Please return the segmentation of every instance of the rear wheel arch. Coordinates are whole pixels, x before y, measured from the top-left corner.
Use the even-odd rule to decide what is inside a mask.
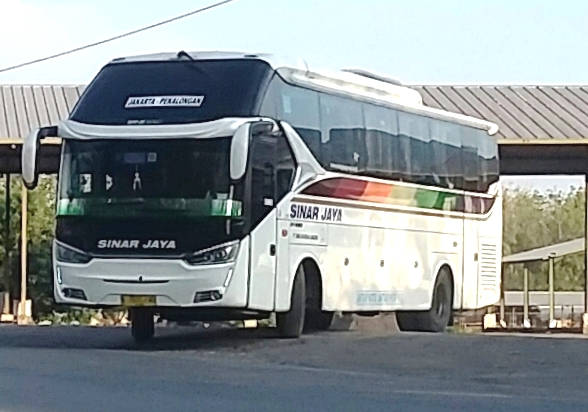
[[[396,315],[398,325],[400,330],[407,331],[441,332],[451,325],[453,316],[453,299],[455,286],[452,268],[447,264],[443,264],[437,271],[433,284],[430,309],[425,311],[419,311],[397,312]]]
[[[305,320],[304,327],[305,331],[319,331],[328,329],[332,322],[334,312],[323,310],[325,293],[324,280],[319,267],[315,260],[309,258],[303,260],[301,264],[303,268],[305,276],[306,298]]]
[[[445,259],[440,262],[437,265],[434,272],[434,277],[432,278],[431,289],[430,297],[431,297],[430,303],[432,306],[433,300],[434,288],[439,277],[445,272],[445,276],[448,276],[451,283],[451,289],[452,309],[459,306],[459,302],[456,302],[456,298],[459,293],[456,293],[456,287],[455,276],[454,271],[452,266],[448,260]]]
[[[442,263],[436,273],[435,279],[433,283],[433,289],[435,286],[440,276],[447,276],[449,281],[451,285],[451,294],[452,310],[455,303],[455,282],[453,270],[448,263]],[[434,292],[434,288],[431,294],[431,304],[433,298]]]
[[[299,264],[302,265],[304,271],[307,294],[308,300],[313,299],[317,300],[320,308],[322,308],[324,293],[323,278],[319,267],[315,260],[309,257],[306,258]]]

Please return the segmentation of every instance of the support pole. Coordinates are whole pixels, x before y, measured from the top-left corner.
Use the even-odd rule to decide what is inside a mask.
[[[2,309],[2,314],[6,315],[10,314],[12,310],[11,297],[11,292],[13,285],[11,274],[11,267],[10,256],[11,248],[10,235],[11,213],[11,194],[10,190],[11,180],[11,176],[7,173],[5,176],[5,205],[4,228],[4,247],[5,251],[4,264],[4,284],[6,289],[5,294],[4,306]]]
[[[548,261],[549,267],[549,327],[551,328],[555,327],[555,313],[554,315],[555,307],[554,282],[554,257],[550,256]]]
[[[28,254],[27,245],[28,236],[27,232],[28,224],[27,220],[28,214],[28,192],[23,183],[22,185],[21,194],[21,294],[18,315],[18,324],[21,325],[30,323],[27,314],[27,305],[26,307],[27,299],[27,262]]]
[[[523,325],[526,329],[530,327],[529,314],[529,269],[525,265],[523,275],[524,275],[523,280],[524,285],[523,286],[524,291],[523,292],[524,303]]]
[[[504,277],[505,270],[505,266],[502,262],[501,267],[501,275],[500,298],[500,313],[499,324],[501,328],[506,328],[505,315],[505,275]]]
[[[584,275],[585,283],[584,289],[585,295],[585,305],[584,312],[582,318],[583,330],[583,334],[588,334],[588,248],[588,184],[588,174],[585,174],[585,183],[584,187],[585,195],[585,226],[584,234],[585,242],[584,246],[585,256],[585,260],[584,264],[585,276]]]

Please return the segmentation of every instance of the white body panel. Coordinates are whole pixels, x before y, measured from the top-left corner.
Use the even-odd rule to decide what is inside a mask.
[[[278,290],[276,294],[276,310],[288,310],[293,275],[301,261],[307,258],[313,259],[319,267],[323,281],[323,310],[359,312],[364,311],[425,310],[430,308],[434,283],[440,268],[444,265],[450,266],[454,279],[454,309],[462,307],[472,309],[492,305],[499,300],[500,278],[501,223],[500,202],[496,201],[490,213],[484,217],[461,213],[427,214],[415,210],[401,210],[393,208],[374,210],[350,202],[321,199],[318,205],[316,199],[300,195],[279,205],[281,218],[277,227],[288,229],[288,259],[290,263],[289,272],[284,274],[286,258],[278,257]],[[292,204],[319,208],[314,217],[290,219],[290,209]],[[320,217],[328,208],[341,210],[341,222],[320,222]],[[474,253],[484,264],[483,268],[474,261]],[[280,238],[279,245],[285,250],[285,239]],[[285,290],[286,281],[291,285]],[[478,231],[485,236],[477,237]]]
[[[266,311],[272,311],[274,308],[274,294],[276,278],[276,257],[270,253],[270,249],[271,245],[275,245],[276,239],[276,211],[274,208],[251,233],[251,258],[249,271],[250,275],[249,286],[249,308]]]
[[[249,247],[249,239],[247,236],[241,243],[236,260],[232,263],[198,266],[191,266],[180,260],[134,259],[95,259],[87,264],[72,264],[53,261],[55,281],[55,298],[57,303],[85,305],[121,305],[121,295],[155,295],[157,306],[186,307],[199,307],[216,306],[246,308],[247,302]],[[193,303],[196,292],[208,292],[214,290],[219,291],[224,296],[220,301]],[[84,290],[87,300],[74,299],[65,297],[63,291],[66,287]]]

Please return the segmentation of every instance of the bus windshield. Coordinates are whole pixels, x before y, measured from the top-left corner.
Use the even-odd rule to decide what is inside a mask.
[[[210,139],[119,140],[83,141],[65,140],[59,187],[58,216],[80,215],[98,217],[149,216],[179,216],[184,215],[194,217],[216,216],[228,218],[240,218],[242,214],[242,198],[238,189],[231,185],[229,174],[230,137]]]
[[[183,59],[179,61],[141,62],[112,64],[105,66],[87,88],[72,112],[70,119],[81,123],[101,125],[111,125],[180,124],[210,121],[226,117],[246,117],[254,114],[264,81],[272,75],[271,67],[267,63],[257,60],[240,60],[192,61]]]

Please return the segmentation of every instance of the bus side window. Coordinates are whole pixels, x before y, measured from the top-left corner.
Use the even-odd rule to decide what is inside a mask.
[[[478,154],[478,146],[476,130],[472,128],[460,125],[461,133],[462,152],[461,153],[463,169],[463,189],[467,191],[477,191],[480,186],[479,178],[480,168],[481,170],[480,161]]]
[[[300,136],[308,147],[313,156],[315,156],[320,163],[324,165],[323,160],[323,155],[321,149],[321,136],[319,110],[319,98],[317,92],[310,90],[283,84],[277,94],[276,101],[278,119],[286,122],[290,124]]]
[[[436,119],[430,119],[431,143],[431,148],[433,172],[438,176],[440,180],[438,184],[444,187],[452,189],[460,189],[463,185],[461,177],[462,161],[460,154],[461,146],[461,140],[459,131],[454,124],[444,121]]]
[[[357,172],[367,163],[367,157],[365,141],[365,130],[361,103],[341,97],[322,93],[320,97],[321,129],[322,129],[324,161],[328,169],[341,170]]]
[[[366,169],[368,174],[386,178],[401,178],[401,161],[400,142],[398,134],[398,128],[397,115],[395,110],[370,104],[363,103],[365,127],[366,131],[365,140],[367,159]]]
[[[274,197],[273,176],[267,174],[275,172],[275,138],[269,136],[257,135],[253,137],[249,150],[249,165],[251,176],[251,213],[252,225],[255,226],[262,220],[271,208],[265,203],[265,199]]]
[[[260,117],[268,117],[274,119],[278,118],[277,113],[277,103],[276,103],[278,95],[278,84],[276,79],[278,75],[274,75],[274,77],[269,84],[262,101],[260,106],[259,113]]]
[[[290,190],[292,186],[295,173],[297,166],[288,142],[285,136],[283,134],[277,138],[276,157],[276,202],[280,201]]]
[[[478,167],[480,179],[478,189],[483,192],[487,192],[489,190],[489,186],[497,181],[499,173],[497,160],[498,158],[498,147],[493,137],[489,136],[485,130],[476,130],[478,148],[477,152],[479,165]]]

